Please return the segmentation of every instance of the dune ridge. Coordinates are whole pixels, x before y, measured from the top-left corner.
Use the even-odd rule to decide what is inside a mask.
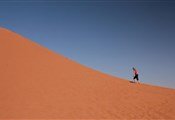
[[[0,63],[0,119],[54,119],[58,118],[63,119],[113,119],[165,119],[175,119],[175,90],[166,88],[141,84],[133,84],[126,80],[108,75],[84,66],[69,59],[59,54],[55,53],[40,45],[16,33],[4,28],[0,28],[0,56],[1,54]]]

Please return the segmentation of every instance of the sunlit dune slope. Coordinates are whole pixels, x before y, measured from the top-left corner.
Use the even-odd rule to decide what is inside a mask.
[[[141,84],[134,84],[129,82],[129,81],[114,77],[86,67],[63,56],[55,53],[21,36],[16,33],[4,28],[0,28],[0,99],[0,119],[11,118],[34,118],[38,119],[61,118],[70,118],[74,119],[83,118],[87,119],[92,118],[96,119],[103,118],[124,118],[128,119],[135,118],[149,118],[156,119],[154,118],[175,119],[175,90]]]

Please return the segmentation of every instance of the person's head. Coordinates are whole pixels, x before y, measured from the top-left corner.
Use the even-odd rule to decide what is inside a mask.
[[[134,70],[135,70],[134,66],[133,69]]]

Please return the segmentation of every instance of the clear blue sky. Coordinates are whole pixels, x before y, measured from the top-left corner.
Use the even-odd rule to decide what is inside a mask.
[[[0,25],[4,27],[12,30],[46,47],[73,60],[97,70],[116,76],[127,79],[132,79],[132,67],[134,66],[139,70],[141,82],[156,85],[175,88],[175,0],[148,0],[150,1],[142,0],[119,0],[121,1],[113,0],[77,0],[79,1],[68,0],[0,0]]]

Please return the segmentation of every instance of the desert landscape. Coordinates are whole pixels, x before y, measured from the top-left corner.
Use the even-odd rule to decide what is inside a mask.
[[[142,84],[135,84],[127,80],[108,75],[104,73],[92,69],[54,52],[12,31],[5,28],[0,28],[0,105],[0,119],[175,119],[175,90],[161,87]]]

